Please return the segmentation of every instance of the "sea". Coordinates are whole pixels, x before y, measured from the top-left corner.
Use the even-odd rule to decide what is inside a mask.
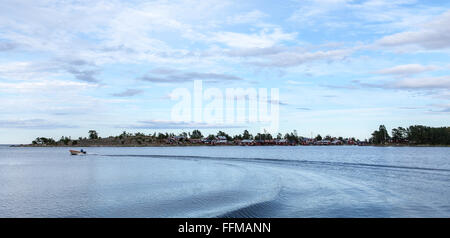
[[[159,218],[163,217],[202,218],[217,217],[246,218],[361,217],[450,217],[450,147],[295,146],[197,146],[175,147],[94,147],[84,148],[88,153],[83,156],[71,156],[68,148],[11,147],[4,145],[0,147],[0,217],[128,217]]]

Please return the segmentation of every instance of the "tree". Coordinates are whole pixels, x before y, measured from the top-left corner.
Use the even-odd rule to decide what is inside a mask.
[[[376,144],[385,144],[390,138],[390,137],[387,131],[385,126],[384,125],[380,125],[379,128],[379,130],[374,131],[372,134],[372,136],[371,141]]]
[[[299,141],[299,137],[297,136],[297,132],[295,129],[294,131],[289,134],[290,133],[286,133],[284,137],[284,139],[288,140],[289,142],[293,142],[298,143]]]
[[[70,137],[66,137],[62,136],[60,140],[59,141],[59,142],[65,144],[63,145],[68,145],[71,140],[71,138]]]
[[[32,143],[32,144],[37,145],[55,145],[56,143],[57,142],[53,139],[51,138],[39,137],[35,139]]]
[[[278,139],[278,140],[282,138],[282,134],[280,133],[278,133],[276,138]]]
[[[407,129],[407,138],[410,143],[419,144],[423,144],[444,145],[450,145],[450,127],[445,127],[435,128],[419,125],[411,126]]]
[[[183,132],[178,135],[181,136],[185,138],[188,138],[188,134],[185,132]]]
[[[405,141],[407,137],[407,133],[406,129],[402,127],[397,127],[399,128],[393,128],[392,131],[392,138],[396,143],[400,143]]]
[[[322,137],[319,133],[315,138],[316,141],[318,141],[322,140]]]
[[[159,133],[158,134],[157,139],[161,140],[169,138],[168,137],[168,135],[167,134]]]
[[[244,130],[243,134],[242,139],[253,139],[253,136],[247,131],[249,130]]]
[[[243,140],[243,138],[241,134],[233,136],[233,140]]]
[[[232,140],[232,137],[225,133],[226,132],[220,131],[217,133],[217,136],[225,136],[227,140]]]
[[[380,135],[381,137],[382,143],[386,143],[390,137],[386,128],[384,125],[380,125],[379,128]]]
[[[145,137],[145,134],[140,132],[138,132],[134,134],[136,135],[134,136],[139,137]]]
[[[199,139],[203,138],[203,137],[202,133],[198,130],[194,130],[190,136],[191,139]]]
[[[96,131],[94,130],[89,130],[88,134],[89,132],[89,139],[98,139],[98,135]]]

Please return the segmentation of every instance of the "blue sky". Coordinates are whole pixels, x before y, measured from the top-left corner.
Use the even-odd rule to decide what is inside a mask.
[[[115,135],[123,131],[152,133],[156,131],[189,131],[197,127],[206,133],[224,130],[232,134],[239,133],[245,128],[254,133],[259,132],[258,124],[210,126],[192,124],[180,125],[170,122],[170,111],[175,102],[169,96],[174,87],[192,88],[193,80],[203,79],[204,87],[280,88],[280,133],[296,130],[302,135],[316,134],[342,136],[354,136],[363,140],[382,123],[389,128],[417,124],[448,127],[450,115],[450,1],[388,0],[366,0],[240,1],[69,1],[40,1],[2,0],[0,11],[0,143],[27,143],[39,136],[59,138],[63,135],[75,137],[86,136],[89,129],[96,129],[101,136]]]

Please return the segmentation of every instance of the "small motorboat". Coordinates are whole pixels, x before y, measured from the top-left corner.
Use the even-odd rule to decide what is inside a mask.
[[[83,149],[79,151],[74,150],[70,150],[71,155],[85,155],[86,154],[86,150],[85,152]]]

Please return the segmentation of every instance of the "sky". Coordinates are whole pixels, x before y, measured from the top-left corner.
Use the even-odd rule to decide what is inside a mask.
[[[156,132],[179,132],[199,129],[206,134],[222,130],[231,134],[238,134],[246,129],[255,134],[262,128],[258,123],[233,124],[175,123],[171,119],[171,110],[176,103],[170,96],[175,88],[192,89],[194,80],[202,80],[204,88],[258,88],[279,88],[279,132],[284,133],[296,130],[299,135],[308,136],[320,134],[365,139],[382,123],[388,128],[413,125],[450,126],[450,2],[433,0],[349,0],[247,1],[222,0],[196,1],[191,0],[171,1],[88,1],[80,0],[48,1],[0,0],[0,144],[17,143],[30,143],[35,137],[51,137],[58,139],[63,135],[75,138],[88,136],[88,130],[94,129],[103,137],[119,134],[123,131],[151,133]]]

